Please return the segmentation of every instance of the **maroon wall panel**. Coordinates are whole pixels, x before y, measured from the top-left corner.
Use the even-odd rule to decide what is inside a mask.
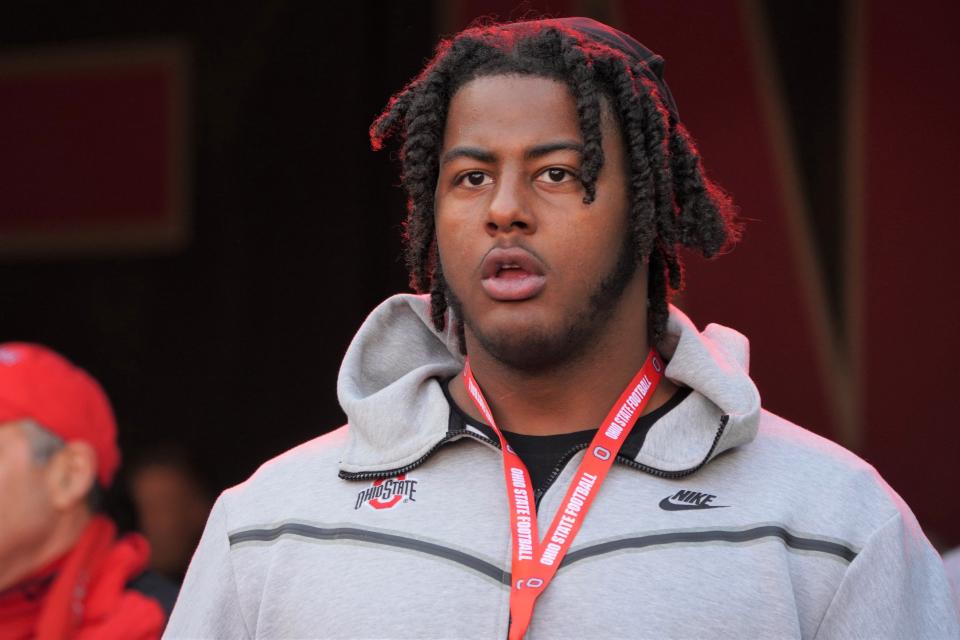
[[[927,528],[949,544],[960,544],[960,513],[950,491],[960,485],[960,431],[957,427],[960,399],[956,388],[960,366],[957,243],[960,226],[957,215],[957,151],[960,147],[960,128],[957,124],[960,90],[957,67],[960,45],[954,30],[960,19],[960,4],[926,1],[911,3],[909,12],[897,3],[868,4],[864,13],[866,36],[863,160],[864,186],[862,241],[864,282],[860,295],[863,306],[864,402],[867,447],[865,453],[911,505]]]
[[[72,50],[56,48],[6,55],[0,59],[0,250],[5,252],[12,247],[43,252],[48,249],[97,249],[121,246],[123,242],[160,244],[180,238],[185,215],[184,178],[186,171],[184,101],[184,72],[180,50],[174,45],[165,46],[105,47]]]
[[[757,69],[738,3],[731,1],[698,0],[679,3],[664,0],[657,2],[622,2],[623,28],[666,58],[665,77],[678,103],[681,118],[698,143],[708,172],[733,196],[748,224],[743,241],[733,252],[714,261],[688,259],[688,290],[679,303],[700,327],[714,321],[737,329],[751,339],[751,372],[758,385],[766,407],[810,429],[832,437],[836,427],[831,414],[816,339],[807,310],[804,278],[798,266],[797,243],[791,237],[783,183],[758,89]]]
[[[101,222],[131,216],[159,219],[169,207],[168,197],[169,129],[167,110],[169,88],[161,69],[142,68],[133,70],[105,70],[82,73],[51,72],[0,79],[0,137],[5,151],[0,155],[0,172],[5,178],[1,205],[5,226],[44,227],[52,221],[82,224],[88,221]]]

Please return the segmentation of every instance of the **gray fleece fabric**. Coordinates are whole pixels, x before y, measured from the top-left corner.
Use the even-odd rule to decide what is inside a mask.
[[[669,363],[664,374],[694,391],[652,426],[636,458],[615,464],[553,582],[538,603],[526,638],[960,638],[960,627],[940,558],[928,543],[909,508],[870,465],[840,447],[761,409],[759,395],[748,375],[748,340],[734,331],[713,324],[701,333],[681,311],[671,309],[667,340],[658,347]],[[452,428],[449,406],[437,380],[454,375],[463,365],[452,336],[432,330],[427,299],[403,294],[388,299],[369,316],[346,353],[337,388],[349,425],[302,445],[263,465],[248,481],[223,493],[212,511],[164,638],[506,638],[509,618],[511,540],[500,450],[475,428]],[[583,452],[575,454],[539,503],[541,534],[556,513]]]

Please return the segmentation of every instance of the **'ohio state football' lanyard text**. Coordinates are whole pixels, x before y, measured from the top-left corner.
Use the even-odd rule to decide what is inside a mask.
[[[504,474],[511,514],[512,548],[512,579],[510,605],[511,618],[509,640],[520,640],[528,628],[537,598],[548,586],[577,533],[619,450],[652,396],[661,378],[663,364],[652,348],[643,366],[629,383],[600,426],[567,491],[565,498],[541,544],[538,534],[536,510],[529,472],[523,462],[505,440],[473,375],[468,359],[464,367],[464,382],[468,394],[499,438],[504,458]]]

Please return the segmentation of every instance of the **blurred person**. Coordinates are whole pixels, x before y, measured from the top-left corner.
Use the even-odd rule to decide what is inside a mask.
[[[202,533],[212,502],[206,485],[186,451],[170,446],[153,447],[135,459],[127,473],[129,494],[135,506],[139,528],[150,543],[152,569],[179,584],[182,580],[193,552]]]
[[[477,26],[443,41],[420,75],[393,97],[370,131],[375,149],[391,136],[401,138],[402,182],[409,197],[405,239],[412,284],[422,295],[394,295],[371,313],[347,349],[337,391],[349,424],[266,463],[246,482],[223,493],[214,506],[168,627],[167,637],[532,638],[660,637],[813,638],[957,638],[960,628],[942,565],[909,508],[871,466],[837,445],[765,411],[748,372],[749,346],[744,335],[713,324],[702,331],[669,300],[682,284],[681,248],[717,256],[736,242],[740,230],[731,201],[706,175],[663,77],[663,60],[626,34],[584,17]]]
[[[120,460],[113,410],[101,386],[88,374],[44,346],[25,343],[0,343],[0,638],[49,640],[78,639],[147,639],[161,636],[172,594],[166,582],[148,572],[149,546],[142,536],[133,533],[118,538],[113,521],[98,510],[104,493],[111,485]]]

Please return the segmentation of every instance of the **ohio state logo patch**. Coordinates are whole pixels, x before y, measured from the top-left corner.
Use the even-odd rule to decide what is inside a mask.
[[[418,481],[403,474],[392,478],[375,480],[370,487],[363,490],[358,493],[354,509],[359,509],[365,504],[374,509],[378,510],[391,509],[402,503],[409,502],[416,502],[415,497]]]

